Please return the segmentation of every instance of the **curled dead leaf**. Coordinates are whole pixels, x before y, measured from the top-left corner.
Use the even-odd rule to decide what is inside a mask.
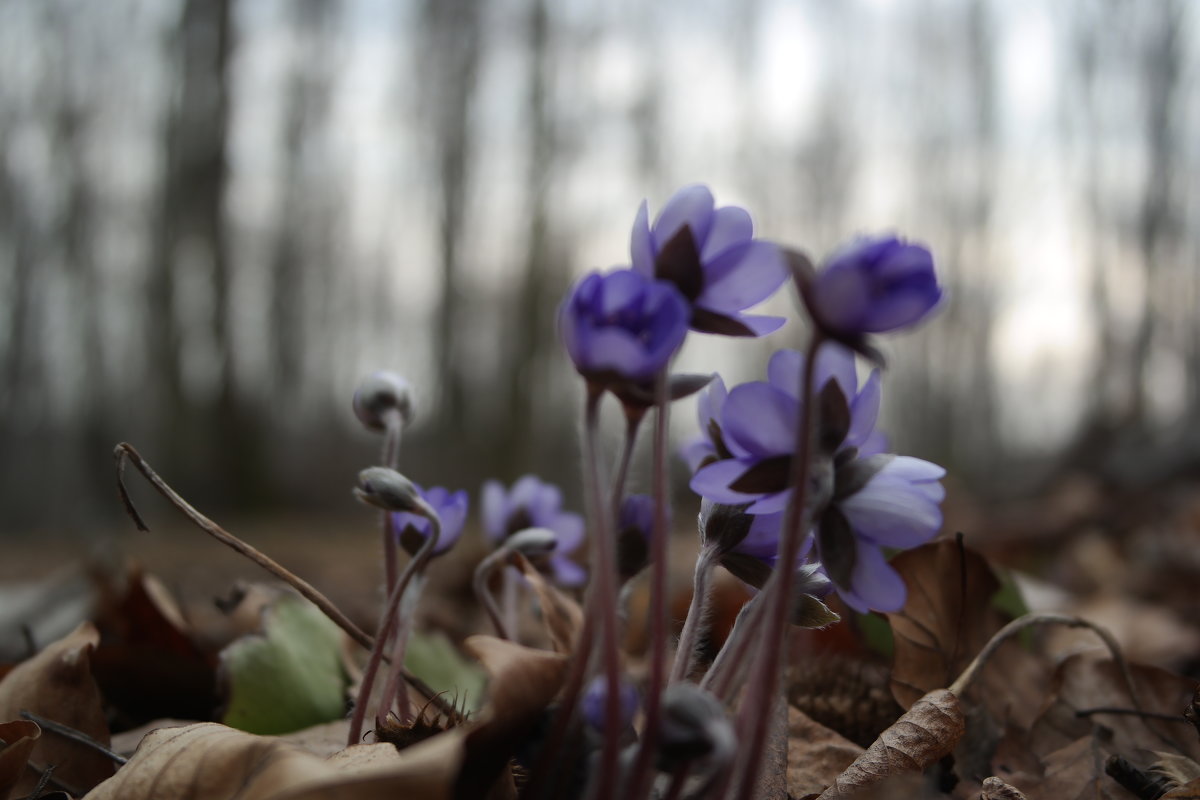
[[[819,800],[831,800],[849,797],[888,778],[923,771],[953,751],[965,731],[964,716],[956,697],[948,690],[938,689],[922,697],[843,772],[820,796]]]
[[[99,633],[90,623],[85,623],[70,634],[14,668],[0,683],[0,719],[18,719],[21,711],[26,711],[84,733],[104,746],[109,746],[110,735],[102,706],[100,693],[91,672],[91,656],[99,641]],[[57,735],[47,734],[37,739],[29,759],[43,765],[56,765],[55,781],[64,787],[82,793],[114,774],[114,765],[108,758],[82,745]],[[15,788],[15,795],[28,794],[36,784],[37,776],[27,771]]]
[[[40,727],[35,723],[23,719],[0,724],[0,800],[7,800],[24,774],[35,745],[41,733]]]
[[[583,614],[578,604],[547,581],[543,574],[520,553],[514,552],[510,558],[511,563],[518,569],[534,590],[538,598],[546,628],[556,652],[563,653],[571,652],[579,633],[583,626]]]
[[[979,800],[1027,800],[1026,796],[1018,789],[995,776],[986,778],[983,782]]]

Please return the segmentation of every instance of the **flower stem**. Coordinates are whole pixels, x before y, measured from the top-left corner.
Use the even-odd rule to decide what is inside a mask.
[[[668,389],[669,369],[664,367],[657,376],[655,388],[657,411],[655,421],[653,464],[653,491],[654,509],[653,530],[650,539],[650,635],[651,647],[650,672],[645,694],[645,721],[636,758],[629,782],[631,800],[639,800],[649,792],[653,784],[655,759],[661,727],[661,697],[666,684],[666,664],[669,634],[667,617],[669,521],[669,477],[668,448],[670,399]]]
[[[488,581],[496,567],[506,563],[509,557],[509,551],[502,546],[479,563],[474,572],[472,584],[474,593],[483,606],[499,638],[507,640],[511,638],[504,617],[499,609],[493,596],[488,587]],[[504,575],[506,582],[510,576]]]
[[[132,501],[124,485],[123,474],[126,460],[130,461],[156,491],[206,534],[239,553],[289,585],[311,602],[354,641],[365,649],[372,650],[376,640],[356,625],[328,598],[310,584],[263,553],[222,528],[199,512],[174,491],[149,465],[132,445],[122,442],[113,450],[116,463],[118,492],[125,509],[140,531],[150,531]],[[444,713],[454,712],[453,707],[423,681],[405,670],[402,674],[406,682],[424,695]]]
[[[725,704],[731,701],[731,689],[735,686],[747,653],[752,649],[746,642],[749,632],[756,629],[762,613],[764,595],[760,592],[750,599],[742,608],[727,639],[700,683],[701,687],[709,690]]]
[[[623,496],[626,482],[635,447],[638,432],[645,413],[642,409],[627,406],[625,410],[626,424],[625,436],[622,451],[613,482],[611,497],[614,518],[618,516]]]
[[[401,598],[400,611],[395,621],[392,658],[390,667],[377,712],[377,722],[381,725],[386,720],[388,712],[394,707],[398,709],[400,722],[405,725],[411,718],[407,687],[400,679],[399,669],[404,663],[411,626],[415,617],[414,613],[425,583],[423,572],[415,573]]]
[[[353,713],[348,740],[349,745],[356,744],[360,739],[372,688],[387,645],[387,632],[392,629],[405,591],[413,576],[421,573],[432,556],[441,535],[441,523],[436,512],[423,499],[415,498],[420,507],[419,512],[431,521],[431,532],[398,579],[389,596],[386,609],[380,621]],[[393,698],[385,696],[380,703],[388,708]],[[393,663],[393,670],[402,668],[402,663]]]
[[[796,432],[793,490],[787,509],[776,566],[765,589],[763,631],[759,648],[758,677],[750,681],[750,689],[739,712],[739,732],[744,760],[735,796],[739,800],[751,800],[757,785],[772,715],[772,706],[777,697],[793,591],[796,561],[807,529],[806,499],[809,479],[814,420],[812,394],[816,362],[823,338],[818,328],[813,332],[806,355],[800,389],[800,418]]]
[[[600,617],[600,661],[606,680],[606,695],[604,723],[605,734],[595,778],[596,791],[591,797],[595,800],[610,800],[614,795],[619,752],[619,733],[621,729],[620,688],[620,661],[616,614],[617,605],[615,547],[610,499],[603,484],[598,445],[599,407],[604,391],[598,387],[589,386],[585,409],[584,455],[585,479],[590,517],[592,521],[593,567],[592,592],[594,596],[593,612]]]
[[[692,598],[676,650],[676,654],[670,678],[672,684],[687,678],[695,662],[699,635],[706,626],[709,601],[710,597],[709,582],[715,562],[712,557],[714,549],[706,546],[697,558],[694,576]]]
[[[385,433],[381,456],[382,465],[398,471],[400,445],[404,421],[398,409],[392,408],[384,415]],[[397,537],[392,514],[386,511],[381,511],[381,523],[385,568],[385,584],[387,593],[391,593],[397,578]]]

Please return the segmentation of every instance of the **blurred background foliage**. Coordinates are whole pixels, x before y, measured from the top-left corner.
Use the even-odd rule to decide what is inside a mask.
[[[405,446],[403,468],[423,483],[468,487],[533,470],[573,486],[579,387],[554,335],[555,306],[576,275],[628,260],[628,228],[643,197],[656,209],[682,183],[709,182],[720,202],[747,205],[764,234],[821,255],[856,233],[895,230],[931,246],[952,294],[938,320],[890,343],[884,410],[898,446],[950,467],[959,491],[993,499],[1081,471],[1132,484],[1200,470],[1200,101],[1200,9],[1184,0],[746,0],[742,2],[553,0],[0,0],[0,532],[90,530],[116,520],[110,451],[127,439],[198,507],[215,513],[264,514],[348,508],[353,473],[373,459],[377,443],[357,428],[348,406],[356,381],[372,368],[395,368],[417,385],[420,421]],[[758,377],[772,349],[800,344],[800,324],[758,342],[690,341],[680,368],[721,371],[729,382]],[[679,436],[695,428],[691,402],[673,413]],[[768,310],[795,313],[784,292]]]

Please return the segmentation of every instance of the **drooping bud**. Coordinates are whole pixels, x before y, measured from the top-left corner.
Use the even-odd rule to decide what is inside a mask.
[[[606,705],[608,695],[607,678],[603,675],[597,675],[588,685],[581,700],[581,709],[585,720],[597,731],[603,733],[605,727]],[[622,680],[619,684],[618,699],[620,711],[619,717],[622,732],[631,726],[640,701],[636,687]]]
[[[662,711],[663,716],[658,765],[660,770],[670,772],[683,763],[699,758],[712,757],[715,762],[724,763],[734,751],[734,731],[725,708],[715,696],[693,683],[681,682],[672,685],[664,692]]]
[[[354,490],[354,494],[361,502],[388,511],[400,511],[420,514],[424,515],[426,506],[415,484],[396,471],[385,467],[371,467],[360,471],[358,478],[358,485]]]
[[[558,536],[554,531],[543,527],[532,527],[521,530],[504,540],[504,547],[520,553],[531,561],[551,554],[556,548],[558,544]]]
[[[389,412],[397,411],[404,426],[410,424],[414,414],[411,386],[403,377],[391,371],[377,371],[366,377],[360,384],[353,397],[353,410],[358,418],[368,430],[379,431],[387,430],[386,418]]]

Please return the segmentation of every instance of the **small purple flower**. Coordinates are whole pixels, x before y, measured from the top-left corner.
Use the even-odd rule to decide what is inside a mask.
[[[731,505],[750,504],[746,512],[753,514],[770,514],[782,511],[786,506],[792,489],[790,480],[791,466],[800,416],[799,381],[804,357],[795,351],[783,350],[773,354],[768,369],[769,381],[741,384],[729,391],[719,408],[721,442],[730,456],[709,463],[698,470],[690,481],[693,491],[716,502]],[[874,430],[880,403],[879,376],[876,370],[859,389],[852,352],[839,345],[828,342],[819,352],[814,379],[817,394],[832,380],[848,400],[850,420],[838,449],[859,448],[873,453],[882,442]],[[814,471],[814,481],[822,478],[818,471]]]
[[[936,279],[932,256],[926,247],[905,242],[894,236],[857,239],[834,254],[812,280],[805,293],[808,306],[816,322],[832,336],[852,340],[866,334],[890,332],[915,325],[931,312],[941,301],[943,292]]]
[[[526,475],[517,480],[508,492],[495,480],[484,483],[481,500],[483,528],[485,534],[493,543],[498,544],[511,535],[527,528],[536,527],[550,529],[557,537],[557,546],[548,559],[549,570],[560,584],[574,587],[582,584],[586,577],[585,571],[567,556],[582,544],[584,537],[584,522],[579,514],[562,511],[562,492],[555,486],[544,482],[532,475]]]
[[[684,445],[680,453],[693,473],[701,467],[718,460],[733,457],[724,441],[721,426],[721,414],[728,392],[724,383],[720,376],[715,376],[698,397],[697,408],[701,435]]]
[[[435,510],[441,523],[441,532],[433,554],[439,555],[450,549],[460,538],[468,512],[469,500],[466,490],[452,492],[442,487],[433,487],[426,490],[414,484],[422,498]],[[393,525],[401,543],[410,554],[414,553],[431,533],[433,523],[425,517],[407,512],[392,512]]]
[[[673,286],[663,281],[656,281],[628,268],[602,274],[594,271],[577,283],[559,310],[559,331],[568,352],[578,371],[588,379],[603,384],[628,382],[645,383],[665,367],[682,343],[687,331],[688,310],[686,301]]]
[[[618,576],[622,582],[629,580],[642,570],[648,564],[649,552],[649,543],[654,527],[654,502],[651,496],[643,494],[630,494],[623,499],[617,517],[617,560]]]
[[[590,681],[580,702],[584,718],[592,728],[603,734],[606,714],[606,700],[608,696],[607,679],[606,675],[598,675]],[[619,684],[619,701],[621,729],[624,730],[631,726],[640,704],[639,694],[635,686],[622,680]]]
[[[822,516],[818,528],[817,541],[822,563],[844,601],[857,611],[896,611],[904,606],[906,589],[901,576],[886,562],[881,547],[904,549],[920,545],[936,537],[944,518],[939,505],[946,493],[940,482],[946,471],[939,466],[913,457],[884,455],[865,459],[873,473],[861,487],[844,497],[837,498]],[[845,471],[853,477],[853,467],[848,465]]]
[[[734,206],[715,208],[714,197],[705,185],[689,185],[678,190],[660,211],[653,225],[649,224],[648,204],[643,200],[636,217],[631,237],[632,267],[641,274],[674,283],[691,306],[690,326],[696,331],[738,336],[760,336],[774,331],[785,322],[785,318],[743,315],[742,311],[765,300],[781,286],[789,275],[781,251],[772,243],[754,239],[752,219],[744,209]]]

